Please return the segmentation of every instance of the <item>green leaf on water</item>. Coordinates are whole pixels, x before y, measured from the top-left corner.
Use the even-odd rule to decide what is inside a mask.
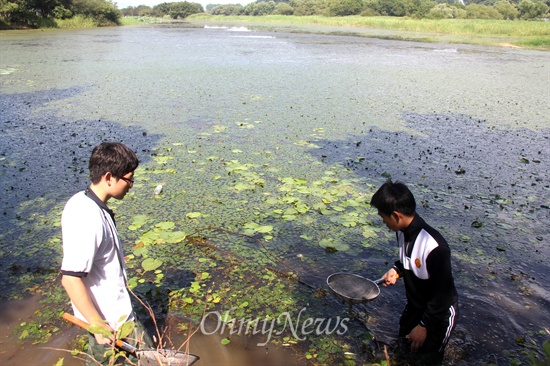
[[[148,253],[148,249],[144,248],[145,247],[142,247],[135,249],[133,252],[135,256],[141,256],[146,257],[147,253]]]
[[[256,231],[259,233],[268,233],[272,231],[273,230],[273,226],[269,225],[265,225],[257,228]]]
[[[161,234],[161,238],[167,243],[172,244],[180,243],[181,242],[185,239],[187,235],[185,232],[181,231],[175,231],[171,232],[166,232]]]
[[[145,224],[147,221],[147,215],[143,214],[138,214],[140,215],[135,215],[132,220],[131,226],[137,226],[138,228]]]
[[[365,228],[363,232],[362,231],[362,236],[366,238],[376,238],[377,236],[376,232],[372,229],[374,228]]]
[[[160,267],[163,263],[164,262],[160,260],[155,258],[146,258],[141,264],[144,270],[147,271],[153,271]]]
[[[343,251],[347,251],[350,249],[349,245],[341,242],[337,240],[329,238],[325,238],[320,240],[318,244],[328,252]]]
[[[241,191],[249,189],[253,189],[253,187],[248,184],[240,182],[236,184],[235,185],[233,188],[238,191]]]
[[[203,215],[199,212],[189,212],[191,213],[187,213],[186,216],[187,217],[192,219],[197,218]]]
[[[167,221],[165,222],[156,223],[155,228],[161,230],[165,230],[165,231],[173,229],[175,226],[174,222]]]
[[[223,345],[228,345],[230,343],[230,339],[228,338],[224,338],[219,342]]]

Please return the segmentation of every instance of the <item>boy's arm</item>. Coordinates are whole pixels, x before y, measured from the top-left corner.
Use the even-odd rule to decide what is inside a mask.
[[[80,277],[67,275],[63,275],[61,282],[73,304],[86,319],[90,325],[95,325],[102,326],[112,332],[115,331],[106,323],[99,320],[103,319],[95,307],[89,296],[83,281]],[[95,337],[99,344],[109,344],[114,340],[114,336],[109,338],[105,337],[100,334],[96,334]]]

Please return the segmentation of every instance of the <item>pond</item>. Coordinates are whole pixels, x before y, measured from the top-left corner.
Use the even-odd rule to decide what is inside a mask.
[[[45,354],[41,341],[55,348],[75,335],[58,317],[69,306],[58,284],[61,249],[59,220],[65,200],[87,185],[87,163],[92,147],[105,140],[125,141],[140,157],[135,186],[123,202],[108,202],[116,211],[118,228],[125,242],[132,289],[150,303],[158,319],[172,330],[170,342],[177,348],[192,330],[199,330],[191,339],[191,352],[200,355],[204,364],[363,364],[383,355],[373,337],[391,346],[405,299],[402,284],[383,289],[377,300],[349,308],[330,295],[324,280],[333,272],[346,271],[377,279],[392,265],[398,254],[394,238],[367,203],[378,186],[389,178],[407,183],[415,194],[419,213],[445,236],[452,248],[454,277],[460,296],[461,317],[447,353],[447,364],[460,365],[522,362],[542,351],[542,341],[550,339],[549,233],[550,215],[550,58],[548,52],[388,40],[334,34],[320,27],[274,29],[184,23],[85,30],[13,31],[0,33],[0,189],[1,194],[0,281],[3,307],[15,313],[2,321],[2,343],[11,345],[1,364],[20,363],[24,348]],[[290,329],[250,334],[220,324],[238,325],[240,319],[272,320],[283,314],[289,322],[308,318],[324,320],[323,331],[303,339]],[[52,364],[63,356],[67,365],[71,356],[55,351]]]

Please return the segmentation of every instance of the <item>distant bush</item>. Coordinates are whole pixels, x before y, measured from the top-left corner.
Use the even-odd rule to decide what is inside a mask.
[[[426,18],[433,19],[449,19],[466,18],[466,12],[464,9],[460,9],[454,6],[447,4],[438,4],[430,10],[426,16]]]
[[[229,16],[234,15],[234,16],[238,15],[242,15],[244,12],[244,8],[242,5],[238,4],[236,5],[230,4],[228,5],[217,5],[213,6],[210,10],[210,13],[214,15],[222,15]]]
[[[466,17],[469,19],[503,19],[502,14],[497,11],[494,7],[484,5],[476,4],[470,4],[465,7],[466,13]]]
[[[550,0],[465,0],[469,5],[464,5],[461,1],[453,0],[304,0],[256,0],[242,8],[238,5],[208,5],[207,10],[213,15],[238,15],[261,16],[269,15],[322,16],[344,16],[359,15],[367,17],[377,16],[408,17],[418,19],[426,18],[433,19],[493,19],[497,20],[532,19],[542,19],[549,16],[548,12]]]
[[[540,19],[544,18],[548,16],[549,8],[545,3],[539,0],[521,0],[518,5],[519,15],[520,19],[528,20],[535,19]]]
[[[516,7],[506,0],[499,0],[492,6],[502,15],[503,19],[509,20],[513,20],[517,18],[519,14],[519,12]]]
[[[314,0],[290,0],[289,4],[293,7],[294,11],[294,15],[299,16],[303,16],[320,15],[325,12],[325,6],[321,2]]]
[[[404,0],[366,0],[365,6],[373,10],[377,15],[402,17],[406,15],[406,8]]]
[[[328,14],[326,15],[333,16],[342,16],[355,15],[360,14],[363,7],[363,3],[362,0],[327,0],[327,6]]]
[[[163,15],[167,15],[174,19],[183,19],[193,14],[201,13],[204,11],[202,6],[198,3],[193,3],[185,1],[181,2],[163,3],[153,7],[153,10]]]
[[[294,10],[292,6],[287,3],[285,3],[281,2],[276,5],[274,10],[273,13],[275,15],[292,15],[294,14]]]
[[[72,17],[73,16],[73,12],[62,5],[58,5],[53,9],[52,14],[53,18],[58,19],[68,19]]]
[[[276,5],[274,1],[264,2],[266,1],[262,1],[258,2],[252,3],[247,4],[244,8],[244,15],[259,16],[272,14],[274,10]]]
[[[72,5],[73,13],[84,16],[84,17],[96,19],[99,26],[119,24],[121,13],[112,2],[103,0],[73,0]]]

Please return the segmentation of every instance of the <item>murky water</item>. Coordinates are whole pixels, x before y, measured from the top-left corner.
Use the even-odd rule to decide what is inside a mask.
[[[544,279],[549,273],[549,219],[550,59],[547,52],[391,41],[354,37],[237,29],[159,26],[69,31],[0,32],[0,186],[2,215],[0,245],[0,287],[6,298],[15,296],[20,288],[39,287],[41,279],[56,274],[60,261],[59,229],[56,222],[66,198],[86,184],[86,164],[92,147],[103,140],[123,140],[137,151],[144,168],[131,195],[116,207],[121,233],[131,241],[136,235],[127,228],[135,214],[144,213],[160,221],[175,221],[187,231],[210,225],[237,231],[256,217],[276,226],[275,239],[269,242],[269,249],[301,274],[305,284],[322,289],[326,275],[343,269],[377,279],[397,255],[391,235],[379,230],[377,242],[362,243],[363,237],[354,227],[331,230],[330,221],[282,220],[262,210],[267,199],[285,195],[272,189],[283,178],[349,181],[350,190],[366,199],[387,176],[409,183],[418,199],[420,214],[442,231],[452,245],[455,276],[461,299],[461,319],[448,358],[451,365],[523,359],[550,336],[550,288]],[[402,287],[384,288],[378,300],[358,307],[373,317],[369,326],[379,338],[392,338],[404,300]],[[273,364],[288,364],[298,349],[259,351],[245,340],[231,342],[238,364],[255,364],[270,359]],[[196,337],[191,352],[208,355],[206,364],[231,364],[226,350],[213,335]],[[265,182],[247,190],[237,169],[228,175],[227,163],[234,160],[247,164]],[[335,240],[343,250],[331,254],[305,237]],[[172,157],[164,164],[176,173],[154,175],[160,157]],[[211,215],[197,223],[183,218],[192,211]],[[165,186],[161,199],[151,194],[158,182]],[[334,301],[328,311],[346,307]],[[369,217],[376,227],[381,224],[375,216]],[[295,363],[304,364],[303,351]]]

